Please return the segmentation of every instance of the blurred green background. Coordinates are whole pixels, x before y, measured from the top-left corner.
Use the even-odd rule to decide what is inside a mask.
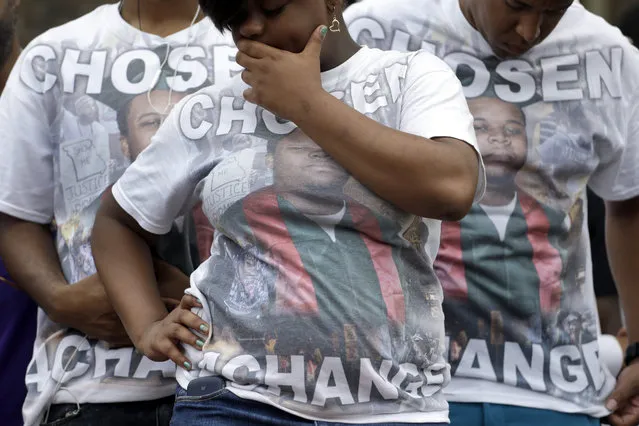
[[[100,4],[116,2],[114,1],[78,0],[21,0],[20,14],[21,18],[19,33],[21,41],[24,45],[37,35],[50,28],[61,24],[88,12]],[[616,23],[624,8],[634,3],[638,4],[639,0],[580,0],[584,5],[605,18],[612,23]]]

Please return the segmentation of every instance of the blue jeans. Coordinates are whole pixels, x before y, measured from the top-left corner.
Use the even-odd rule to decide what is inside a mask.
[[[321,421],[313,421],[295,416],[272,406],[255,401],[243,399],[236,396],[226,388],[222,387],[205,396],[187,396],[187,392],[183,389],[178,387],[171,426],[290,426],[348,426],[344,424]],[[416,424],[398,423],[379,423],[374,426],[416,426]],[[437,426],[433,424],[430,425],[422,424],[424,426]]]
[[[451,426],[600,426],[600,420],[586,415],[578,414],[569,414],[553,411],[505,405],[477,403],[450,403],[450,414]]]

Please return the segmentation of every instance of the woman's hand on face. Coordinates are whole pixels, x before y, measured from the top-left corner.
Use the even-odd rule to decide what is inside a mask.
[[[323,40],[327,31],[327,26],[320,26],[312,34],[305,48],[301,53],[297,54],[277,49],[259,42],[248,40],[240,40],[237,46],[239,50],[236,59],[237,63],[246,69],[242,73],[242,80],[252,87],[244,92],[244,98],[248,101],[263,107],[281,118],[295,122],[297,115],[307,113],[310,107],[308,99],[322,89],[320,73],[320,56]]]
[[[204,345],[204,341],[192,331],[197,330],[204,334],[208,334],[210,326],[190,310],[195,307],[202,308],[201,303],[194,297],[187,294],[182,299],[179,305],[174,309],[163,319],[152,324],[140,338],[137,349],[150,359],[157,362],[162,362],[170,359],[177,365],[190,370],[192,365],[179,348],[180,343],[188,344],[201,351]]]

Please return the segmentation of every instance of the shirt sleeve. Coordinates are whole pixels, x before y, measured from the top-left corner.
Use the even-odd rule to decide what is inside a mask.
[[[590,188],[600,197],[609,201],[621,201],[639,196],[639,96],[635,95],[627,108],[628,114],[627,122],[628,126],[627,130],[620,132],[626,136],[616,148],[608,150],[606,157],[601,158],[601,162],[591,177],[589,183]],[[639,66],[635,72],[639,73]]]
[[[414,55],[410,61],[406,76],[400,120],[400,126],[399,130],[427,138],[445,137],[458,139],[467,143],[473,147],[477,154],[479,165],[478,183],[475,195],[475,202],[482,198],[485,190],[485,173],[483,161],[479,152],[474,127],[474,120],[471,114],[460,82],[452,70],[441,60],[426,52],[421,52]]]
[[[139,223],[142,228],[151,233],[158,235],[163,235],[169,233],[176,218],[187,213],[192,206],[196,187],[200,179],[195,164],[202,155],[197,146],[206,140],[192,140],[185,136],[180,127],[181,115],[186,113],[185,108],[191,98],[187,98],[176,106],[152,139],[150,146],[140,154],[114,186],[112,190],[115,199],[122,208]],[[192,117],[187,117],[189,122]]]
[[[2,147],[0,158],[0,212],[27,221],[43,224],[52,222],[54,209],[54,135],[51,127],[56,107],[50,100],[51,94],[55,87],[45,87],[46,82],[42,82],[31,79],[25,74],[34,75],[31,50],[24,50],[11,73],[0,100],[0,143]]]

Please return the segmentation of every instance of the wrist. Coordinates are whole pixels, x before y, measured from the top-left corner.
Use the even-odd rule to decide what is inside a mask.
[[[131,331],[129,333],[133,343],[136,348],[142,349],[147,336],[151,333],[154,328],[159,327],[168,314],[168,310],[165,308],[160,313],[159,311],[154,315],[147,315],[142,317],[130,324],[126,329]],[[124,326],[127,326],[126,322]]]
[[[291,119],[300,129],[310,121],[319,117],[321,111],[325,108],[327,103],[333,100],[336,101],[338,100],[327,92],[320,86],[319,88],[305,93],[303,98],[297,103],[298,107],[294,109],[294,115]]]
[[[145,342],[147,333],[150,333],[153,328],[159,326],[159,323],[163,320],[156,320],[145,323],[145,325],[139,324],[134,328],[130,334],[131,339],[134,346],[140,353],[145,353]]]
[[[52,288],[50,293],[45,302],[41,304],[42,309],[46,312],[47,316],[54,322],[60,324],[71,325],[73,316],[72,313],[74,310],[73,306],[76,304],[75,295],[72,290],[72,286],[67,283],[56,283]]]

